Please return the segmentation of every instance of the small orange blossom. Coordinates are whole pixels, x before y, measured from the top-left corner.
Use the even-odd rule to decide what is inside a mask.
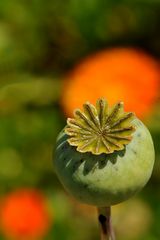
[[[8,194],[2,201],[1,212],[0,216],[1,220],[1,227],[4,234],[5,235],[15,239],[22,240],[27,240],[36,239],[45,235],[49,227],[50,223],[50,218],[46,206],[45,200],[42,194],[40,194],[37,190],[29,189],[20,189],[15,191]]]

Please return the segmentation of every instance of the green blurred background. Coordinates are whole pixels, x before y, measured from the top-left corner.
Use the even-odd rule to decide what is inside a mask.
[[[0,7],[0,137],[0,197],[3,199],[17,189],[33,189],[41,192],[45,199],[51,222],[45,234],[37,239],[94,240],[99,239],[98,227],[94,208],[81,205],[67,195],[55,175],[51,160],[57,134],[65,126],[65,117],[60,106],[60,97],[62,93],[63,77],[81,60],[90,54],[108,47],[119,46],[128,46],[140,48],[155,57],[158,62],[160,55],[160,0],[108,0],[104,1],[100,0],[50,0],[46,1],[40,0],[0,0]],[[140,194],[127,202],[113,207],[113,222],[118,240],[160,240],[160,229],[159,225],[160,215],[160,134],[160,103],[156,102],[155,111],[146,122],[152,134],[156,151],[156,162],[151,180]],[[19,237],[9,238],[1,225],[0,239],[27,239]]]

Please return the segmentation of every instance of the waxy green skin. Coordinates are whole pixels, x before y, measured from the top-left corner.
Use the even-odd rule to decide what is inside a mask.
[[[148,130],[142,122],[136,118],[131,123],[136,127],[136,131],[132,134],[133,138],[129,144],[125,146],[125,149],[120,151],[115,151],[114,153],[108,154],[93,155],[92,153],[79,153],[74,146],[70,146],[67,141],[68,137],[63,131],[58,135],[56,150],[54,158],[54,167],[59,179],[67,191],[73,196],[81,202],[101,207],[114,205],[126,200],[143,188],[149,179],[151,175],[154,163],[155,154],[154,153],[154,148],[151,136]]]

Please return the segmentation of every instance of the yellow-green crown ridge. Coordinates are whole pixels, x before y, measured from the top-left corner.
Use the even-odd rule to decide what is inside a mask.
[[[95,106],[88,102],[83,105],[83,111],[76,109],[74,112],[74,118],[67,118],[67,125],[65,129],[65,133],[69,136],[68,141],[69,144],[76,147],[77,151],[84,153],[85,152],[90,152],[93,154],[98,155],[103,153],[108,154],[112,153],[115,151],[123,150],[125,146],[132,140],[132,135],[135,130],[135,128],[132,122],[133,118],[135,117],[134,113],[130,112],[124,112],[124,106],[123,102],[119,102],[112,107],[110,107],[105,99],[98,99]]]

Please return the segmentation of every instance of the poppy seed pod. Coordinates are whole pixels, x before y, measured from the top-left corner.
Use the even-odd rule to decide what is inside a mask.
[[[100,207],[104,207],[114,205],[126,200],[142,189],[149,179],[151,175],[154,163],[154,148],[151,136],[148,130],[142,122],[131,112],[125,112],[121,101],[112,107],[109,107],[107,101],[103,99],[98,99],[95,107],[88,102],[83,105],[83,111],[78,109],[74,111],[74,118],[68,118],[66,127],[61,132],[58,137],[54,159],[54,168],[61,182],[67,191],[77,199],[82,202]]]

